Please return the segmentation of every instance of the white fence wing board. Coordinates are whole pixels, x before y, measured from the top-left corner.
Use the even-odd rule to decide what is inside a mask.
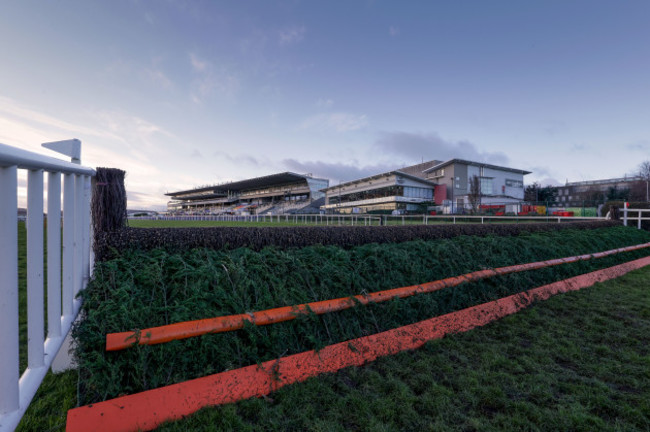
[[[85,287],[90,273],[91,258],[90,215],[90,178],[96,174],[93,169],[39,154],[0,144],[0,356],[0,432],[15,430],[53,361],[80,310],[81,301],[73,296]],[[20,376],[18,256],[18,168],[27,170],[27,346],[27,368]],[[47,184],[47,245],[48,251],[47,306],[45,306],[44,261],[44,171],[48,171]],[[63,232],[61,228],[61,179],[64,175],[63,200]],[[46,307],[48,315],[48,334],[45,340],[44,321]]]

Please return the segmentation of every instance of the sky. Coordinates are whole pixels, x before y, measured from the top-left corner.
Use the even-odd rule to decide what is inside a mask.
[[[192,1],[0,0],[0,143],[55,156],[40,143],[73,138],[81,139],[83,165],[125,169],[129,209],[165,209],[165,193],[288,171],[331,179],[332,184],[434,159],[462,158],[531,171],[524,183],[554,184],[631,175],[650,152],[650,1],[554,0],[535,1],[505,0],[354,1]]]

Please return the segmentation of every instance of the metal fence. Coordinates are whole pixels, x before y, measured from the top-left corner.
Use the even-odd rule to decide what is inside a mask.
[[[444,205],[430,207],[431,209],[435,208],[439,214],[474,215],[509,215],[513,216],[518,215],[526,216],[530,215],[551,216],[555,216],[560,212],[568,212],[578,217],[594,217],[605,216],[598,213],[603,204],[602,202],[594,201],[572,201],[568,202],[546,201],[526,201],[516,202],[510,201],[506,202],[492,201],[487,202],[479,203],[474,207],[469,203],[458,203],[450,202]]]
[[[5,145],[0,143],[0,351],[2,360],[0,364],[0,431],[12,431],[17,426],[63,343],[80,309],[80,300],[75,299],[76,294],[84,288],[90,276],[91,263],[90,242],[90,207],[91,179],[95,174],[94,169]],[[18,170],[25,170],[27,175],[26,268],[27,310],[27,369],[20,375],[18,248]],[[47,224],[47,281],[44,280],[44,228]],[[47,219],[44,218],[44,184],[47,184]],[[76,145],[78,150],[80,144],[77,139],[65,143]],[[45,310],[47,310],[47,336],[45,332]],[[44,300],[47,288],[47,306]],[[47,171],[47,182],[43,180]],[[63,208],[61,197],[63,191]]]

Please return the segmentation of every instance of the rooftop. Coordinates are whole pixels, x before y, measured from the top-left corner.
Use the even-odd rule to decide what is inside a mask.
[[[455,158],[426,169],[425,168],[424,172],[431,172],[435,170],[439,169],[452,164],[461,164],[477,166],[482,167],[499,170],[512,172],[524,175],[531,174],[530,171],[523,170],[500,166],[479,162],[460,159]]]

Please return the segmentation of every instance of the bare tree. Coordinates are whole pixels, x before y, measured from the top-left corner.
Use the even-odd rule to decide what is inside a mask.
[[[650,189],[650,160],[646,160],[639,165],[639,171],[638,175],[645,181],[646,189],[646,201],[650,203]]]
[[[472,208],[473,213],[477,213],[481,203],[481,189],[480,178],[474,174],[469,181],[469,190],[468,199]]]

